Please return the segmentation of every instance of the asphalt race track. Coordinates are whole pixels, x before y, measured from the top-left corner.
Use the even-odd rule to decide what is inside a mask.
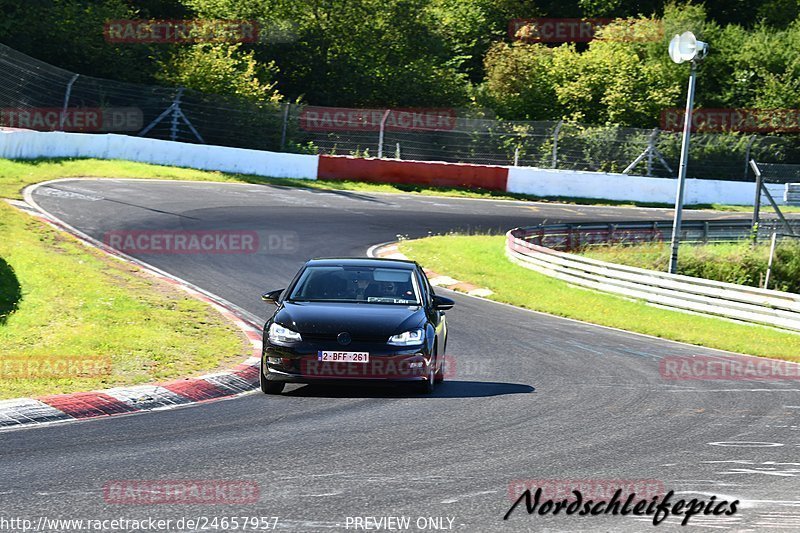
[[[92,519],[239,516],[278,516],[278,531],[345,531],[347,516],[395,516],[420,517],[454,518],[451,529],[465,531],[649,531],[654,527],[649,517],[528,516],[521,505],[505,523],[502,518],[512,504],[508,488],[517,480],[656,480],[686,499],[698,497],[742,500],[734,516],[695,516],[684,529],[671,517],[657,530],[791,530],[800,528],[800,439],[798,382],[756,381],[668,381],[659,376],[659,358],[716,352],[520,310],[448,292],[458,302],[448,316],[451,337],[446,351],[456,360],[456,373],[428,398],[401,389],[335,388],[290,385],[280,398],[255,393],[236,399],[171,410],[0,433],[0,491],[4,516]],[[542,221],[672,219],[668,210],[568,206],[416,196],[314,191],[267,186],[95,180],[62,182],[38,189],[34,197],[43,208],[96,238],[115,230],[243,230],[281,237],[254,254],[132,254],[227,299],[265,320],[272,310],[259,299],[261,292],[283,287],[304,261],[311,257],[363,256],[371,244],[449,231],[498,231]],[[248,505],[118,505],[103,500],[103,485],[111,480],[251,480],[260,486],[260,502]],[[688,212],[686,218],[711,218],[721,214]]]

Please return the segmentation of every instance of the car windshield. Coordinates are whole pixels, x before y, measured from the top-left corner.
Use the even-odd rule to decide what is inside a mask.
[[[309,266],[304,270],[289,297],[289,301],[309,301],[407,305],[419,303],[418,292],[412,270],[386,267],[338,266]]]

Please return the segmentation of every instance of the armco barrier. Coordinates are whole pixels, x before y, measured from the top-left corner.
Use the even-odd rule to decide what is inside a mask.
[[[518,228],[507,232],[506,253],[511,260],[522,266],[573,284],[683,310],[800,331],[800,295],[665,273],[600,261],[556,250],[549,246],[572,250],[584,244],[600,242],[601,226],[605,226],[605,236],[614,241],[614,233],[621,239],[626,235],[640,237],[628,240],[661,240],[672,232],[668,222],[661,227],[653,224],[619,222],[614,224],[592,225],[558,225]],[[727,222],[689,223],[690,231],[705,231],[707,240],[731,240],[738,226],[743,229],[749,228],[749,223],[742,221],[735,223]]]
[[[0,134],[0,157],[11,159],[29,159],[43,157],[90,157],[108,159],[121,159],[140,162],[272,177],[311,179],[351,179],[367,181],[454,187],[473,187],[533,195],[645,202],[674,203],[676,180],[596,172],[435,162],[403,161],[399,160],[281,153],[247,149],[185,143],[113,134],[91,134],[2,130]],[[685,204],[709,204],[713,203],[753,205],[754,184],[745,182],[710,180],[687,180]],[[784,201],[784,185],[768,184],[772,194],[779,201]]]
[[[515,229],[515,236],[534,244],[561,251],[571,251],[595,244],[650,242],[663,242],[671,239],[672,222],[655,222],[633,221],[629,222],[568,223],[544,225]],[[750,235],[752,224],[750,220],[719,220],[715,221],[682,221],[680,238],[682,242],[736,242]],[[764,221],[759,225],[759,238],[769,238],[774,230],[783,230],[778,221]],[[800,223],[793,221],[792,225],[797,225],[797,231],[800,232]]]

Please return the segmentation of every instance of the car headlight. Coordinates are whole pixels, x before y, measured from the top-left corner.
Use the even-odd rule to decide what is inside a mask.
[[[269,340],[272,342],[294,342],[301,341],[302,339],[300,334],[276,323],[271,323],[269,330]]]
[[[389,338],[388,344],[400,346],[418,345],[423,343],[424,333],[422,329],[413,330],[407,331]]]

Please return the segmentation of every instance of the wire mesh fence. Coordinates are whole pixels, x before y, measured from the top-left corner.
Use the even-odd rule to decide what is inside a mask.
[[[764,163],[759,161],[758,165],[762,173],[764,181],[771,183],[796,183],[800,184],[800,164],[790,164]]]
[[[278,151],[482,164],[529,166],[588,171],[618,172],[667,178],[676,177],[680,152],[680,132],[610,126],[595,126],[555,121],[510,121],[493,119],[485,110],[461,109],[348,109],[289,104],[262,103],[182,89],[131,84],[79,75],[37,60],[0,44],[0,125],[27,129],[127,134],[179,141]],[[752,158],[766,165],[765,180],[800,180],[800,172],[790,164],[800,162],[800,135],[746,135],[734,133],[693,133],[688,170],[689,178],[709,179],[752,180],[747,162]]]

